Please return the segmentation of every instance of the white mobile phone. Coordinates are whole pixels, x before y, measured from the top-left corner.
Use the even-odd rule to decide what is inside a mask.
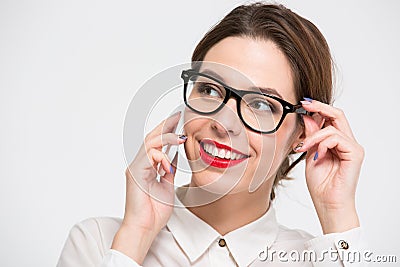
[[[183,132],[184,120],[184,109],[180,108],[177,108],[173,113],[180,111],[181,112],[179,121],[176,127],[173,132],[179,135],[185,133]],[[168,145],[163,148],[163,151],[167,156],[170,161],[171,162],[175,156],[178,151],[178,145]]]
[[[178,151],[178,158],[184,156],[184,160],[186,157],[186,155],[179,155],[181,154],[185,154],[184,149],[185,148],[179,149],[179,146],[182,146],[183,144],[179,145],[167,145],[162,148],[162,152],[166,154],[170,162],[172,162],[172,161]],[[179,111],[181,112],[179,121],[174,129],[173,133],[175,133],[179,135],[184,133],[183,129],[184,123],[184,107],[181,106],[177,108],[172,112],[171,111],[171,115],[174,114]],[[160,177],[164,175],[165,175],[165,171],[163,170],[161,166],[159,166],[159,175],[157,178],[158,181],[160,181]],[[178,166],[174,166],[177,171],[179,168]],[[180,164],[178,159],[178,165]]]

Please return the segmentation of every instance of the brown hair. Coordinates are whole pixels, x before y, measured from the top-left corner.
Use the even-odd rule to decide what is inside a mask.
[[[259,2],[237,7],[228,14],[217,24],[208,31],[198,44],[195,49],[192,56],[192,61],[202,61],[209,50],[220,41],[225,38],[234,36],[273,41],[286,56],[291,66],[296,97],[298,100],[307,97],[318,100],[325,103],[331,103],[332,99],[332,79],[333,63],[328,45],[322,34],[315,25],[306,19],[298,15],[282,5],[268,4]],[[287,156],[281,164],[276,174],[270,196],[271,200],[275,198],[274,190],[281,179],[289,179],[287,175],[305,156],[305,152],[296,160],[291,165],[289,156],[293,153],[289,151]]]

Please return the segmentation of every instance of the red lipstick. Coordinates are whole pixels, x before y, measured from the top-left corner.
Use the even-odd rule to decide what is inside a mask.
[[[209,139],[203,139],[200,143],[200,155],[202,160],[207,164],[214,167],[221,168],[226,168],[231,167],[240,163],[250,157],[246,155],[237,150],[232,148],[228,146]],[[211,155],[210,153],[206,152],[204,146],[208,144],[214,146],[218,149],[224,149],[230,153],[230,154],[234,153],[242,156],[238,159],[225,158],[221,158],[217,156]]]

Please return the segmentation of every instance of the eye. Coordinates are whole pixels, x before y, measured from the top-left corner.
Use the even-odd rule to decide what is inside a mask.
[[[223,99],[223,95],[221,92],[220,88],[216,85],[210,83],[198,82],[196,85],[198,92],[206,96],[217,97],[222,97]]]
[[[275,109],[273,105],[266,100],[262,99],[255,99],[249,103],[248,102],[248,106],[257,111],[267,111],[274,112]]]

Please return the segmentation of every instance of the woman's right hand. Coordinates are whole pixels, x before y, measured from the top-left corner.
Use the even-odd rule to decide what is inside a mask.
[[[168,158],[162,151],[162,147],[166,145],[179,145],[185,142],[186,138],[180,138],[177,134],[173,133],[181,115],[179,111],[162,122],[146,136],[145,140],[133,161],[126,170],[126,200],[124,217],[121,225],[113,240],[112,248],[125,254],[141,265],[153,241],[159,232],[166,224],[173,210],[174,196],[174,176],[176,163],[177,157],[173,158],[174,164],[170,163]],[[158,165],[166,173],[161,177],[160,182],[156,181]]]

